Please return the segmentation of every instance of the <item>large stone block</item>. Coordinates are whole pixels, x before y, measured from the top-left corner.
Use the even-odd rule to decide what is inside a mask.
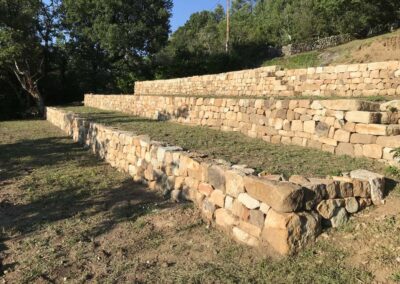
[[[366,144],[364,145],[363,146],[363,154],[366,158],[367,157],[375,159],[381,159],[383,154],[383,148],[381,145],[375,144]]]
[[[204,183],[200,183],[198,187],[198,191],[206,196],[210,196],[214,189],[213,188],[210,184]]]
[[[215,189],[219,189],[225,192],[225,185],[226,181],[225,174],[225,170],[220,166],[214,165],[208,168],[208,181]]]
[[[240,193],[244,193],[244,183],[243,181],[245,174],[239,170],[229,170],[225,172],[226,188],[226,193],[234,197],[238,197]]]
[[[383,147],[394,148],[400,147],[400,135],[396,135],[398,136],[379,136],[376,140],[376,144],[383,146]]]
[[[388,102],[380,104],[380,110],[383,111],[388,111],[395,110],[400,111],[400,100],[393,100]]]
[[[241,243],[254,247],[259,246],[259,240],[255,237],[249,234],[241,229],[237,227],[234,227],[233,230],[232,229],[234,239]]]
[[[211,194],[209,198],[208,197],[209,202],[211,202],[219,207],[224,208],[225,196],[221,190],[214,190]]]
[[[371,124],[357,124],[355,129],[357,133],[364,134],[376,135],[379,136],[396,135],[400,134],[400,125],[391,125]]]
[[[347,99],[342,99],[340,100],[327,100],[321,101],[321,103],[325,108],[333,110],[346,111],[379,111],[381,106],[377,103],[370,102],[357,100]]]
[[[267,216],[262,234],[262,238],[274,249],[279,253],[283,255],[289,255],[295,253],[301,249],[316,238],[321,230],[321,225],[319,216],[317,214],[309,213],[279,213],[271,209]]]
[[[354,156],[354,148],[353,144],[349,143],[345,143],[341,142],[343,143],[339,143],[335,151],[336,154],[341,155],[345,155]]]
[[[350,132],[340,129],[339,129],[335,131],[334,138],[332,139],[336,140],[340,142],[344,142],[348,143],[350,140]]]
[[[372,201],[375,205],[379,205],[384,203],[385,187],[385,177],[382,175],[368,171],[369,170],[357,170],[350,172],[351,179],[352,178],[357,179],[364,181],[368,181],[370,186],[371,196]]]
[[[364,134],[353,133],[351,136],[350,141],[353,144],[374,144],[377,140],[377,136],[372,135]]]
[[[356,111],[350,111],[345,114],[345,119],[350,122],[359,123],[371,124],[372,123],[380,123],[382,117],[381,113],[376,112]]]
[[[317,212],[325,219],[331,219],[335,214],[338,208],[346,206],[345,205],[345,201],[342,199],[327,199],[329,200],[324,200],[319,203],[317,207]]]
[[[255,209],[260,207],[260,202],[257,200],[251,197],[249,194],[245,193],[240,193],[238,197],[238,200],[249,209]]]
[[[285,182],[276,182],[258,178],[249,176],[244,178],[244,184],[246,192],[252,197],[260,201],[265,203],[271,207],[275,210],[279,212],[294,212],[301,209],[303,201],[304,195],[304,189],[300,186],[291,183]]]
[[[308,133],[313,134],[315,133],[316,123],[315,121],[311,120],[307,121],[305,121],[304,124],[304,132]]]
[[[218,208],[220,209],[215,210],[215,220],[217,225],[226,230],[231,230],[233,226],[235,226],[239,224],[239,222],[238,218],[233,215],[227,210],[223,208]]]

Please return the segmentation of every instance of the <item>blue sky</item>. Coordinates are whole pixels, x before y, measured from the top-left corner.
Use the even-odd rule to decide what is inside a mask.
[[[190,15],[196,12],[204,10],[214,10],[218,4],[226,6],[226,0],[173,0],[174,7],[173,8],[173,15],[171,21],[171,30],[174,31],[181,26],[189,19]]]

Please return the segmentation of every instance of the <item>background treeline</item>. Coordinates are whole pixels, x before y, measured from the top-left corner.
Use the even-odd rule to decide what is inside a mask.
[[[54,104],[82,100],[82,94],[87,92],[108,93],[132,93],[133,85],[136,80],[205,74],[258,66],[264,60],[278,55],[274,48],[294,42],[303,42],[315,38],[341,34],[350,34],[356,37],[363,37],[388,31],[400,24],[400,0],[232,0],[230,51],[225,53],[226,22],[225,11],[221,5],[213,11],[205,11],[193,14],[185,25],[169,35],[172,0],[143,0],[139,1],[113,0],[0,0],[0,116],[19,113],[35,103],[41,113],[45,104]]]
[[[193,14],[187,23],[172,35],[167,46],[156,56],[158,69],[156,76],[162,78],[220,72],[257,66],[267,59],[277,55],[276,50],[270,47],[279,47],[291,43],[302,42],[334,35],[349,34],[357,38],[361,38],[388,31],[400,25],[400,0],[394,0],[256,0],[234,0],[232,4],[231,19],[231,43],[229,56],[225,52],[226,21],[223,8],[219,6],[213,11],[205,11]]]

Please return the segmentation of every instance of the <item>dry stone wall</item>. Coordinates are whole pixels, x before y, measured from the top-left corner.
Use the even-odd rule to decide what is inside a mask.
[[[297,145],[314,148],[340,155],[344,154],[357,157],[366,157],[395,164],[399,162],[393,158],[392,150],[400,146],[400,101],[393,101],[386,103],[379,103],[357,100],[309,100],[240,99],[155,96],[89,95],[85,95],[85,105],[102,109],[119,111],[145,117],[163,120],[171,120],[186,124],[207,126],[226,131],[238,131],[251,137],[263,139],[267,142]]]
[[[322,38],[315,39],[307,42],[297,43],[290,44],[282,47],[282,52],[285,56],[289,56],[300,53],[316,50],[320,50],[328,48],[333,47],[349,42],[353,40],[352,36],[348,34],[341,34],[343,35],[338,35]]]
[[[341,96],[345,97],[364,96],[400,96],[400,61],[391,61],[389,62],[379,62],[362,64],[315,67],[304,69],[285,70],[276,66],[212,75],[199,76],[166,80],[135,82],[135,95],[190,95],[213,96],[307,96]]]
[[[321,231],[323,224],[336,227],[345,223],[350,215],[372,204],[379,204],[383,203],[384,185],[384,177],[364,170],[352,171],[349,176],[323,179],[310,179],[300,176],[292,176],[287,182],[273,176],[267,177],[257,177],[252,174],[254,170],[238,165],[231,165],[224,161],[204,160],[194,153],[187,153],[178,147],[166,145],[160,142],[153,141],[147,136],[121,131],[88,121],[73,114],[54,108],[47,108],[47,120],[63,130],[76,141],[86,145],[95,153],[113,166],[130,174],[135,181],[146,183],[150,189],[161,190],[176,200],[186,199],[194,202],[200,209],[204,218],[225,232],[239,242],[258,248],[271,247],[281,254],[293,254],[315,239]]]

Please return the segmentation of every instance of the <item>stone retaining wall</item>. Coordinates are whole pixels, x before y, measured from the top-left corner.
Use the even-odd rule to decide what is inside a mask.
[[[207,126],[227,131],[239,131],[248,136],[260,138],[268,142],[297,145],[315,148],[337,154],[346,154],[351,156],[371,158],[396,164],[391,151],[400,146],[400,101],[395,101],[388,103],[378,103],[356,100],[285,100],[263,99],[239,99],[151,96],[93,95],[85,95],[85,105],[106,110],[119,111],[145,117],[164,120],[171,120],[186,124]]]
[[[321,67],[314,67],[306,69],[284,70],[276,66],[212,75],[199,76],[166,80],[135,82],[135,95],[190,95],[213,96],[326,96],[373,96],[377,95],[386,96],[400,96],[400,61],[392,61],[390,62],[380,62],[364,64],[344,65]]]
[[[337,46],[351,41],[354,39],[350,34],[344,34],[342,35],[336,35],[328,37],[315,39],[307,42],[303,42],[290,44],[282,47],[282,52],[285,56],[289,56],[300,53],[316,50],[320,50],[328,48]]]
[[[75,115],[55,108],[47,108],[47,119],[72,137],[75,141],[86,145],[96,154],[118,169],[129,173],[136,181],[148,184],[149,188],[161,190],[176,200],[185,199],[193,201],[201,210],[203,217],[241,243],[260,248],[271,247],[281,254],[292,254],[314,240],[321,231],[323,225],[338,227],[348,220],[348,216],[372,204],[379,204],[383,203],[384,177],[370,172],[361,170],[352,172],[348,177],[335,177],[328,179],[309,179],[299,176],[292,176],[289,181],[283,181],[277,176],[257,177],[252,175],[254,170],[238,165],[233,166],[223,161],[205,160],[192,153],[183,152],[180,148],[153,141],[147,136],[138,136],[131,132],[124,132],[82,119]]]

